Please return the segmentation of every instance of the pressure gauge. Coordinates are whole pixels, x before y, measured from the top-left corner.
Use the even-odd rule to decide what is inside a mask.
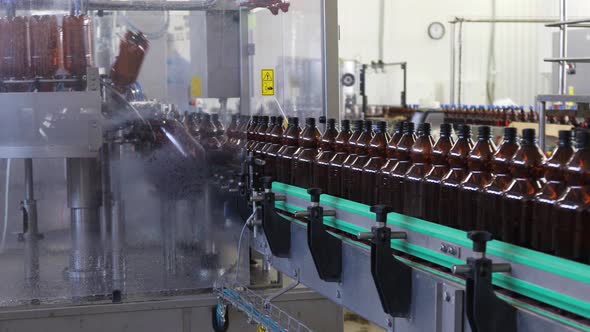
[[[443,38],[445,34],[446,30],[444,26],[441,22],[434,22],[429,25],[428,30],[428,34],[431,39],[435,40],[439,40]]]

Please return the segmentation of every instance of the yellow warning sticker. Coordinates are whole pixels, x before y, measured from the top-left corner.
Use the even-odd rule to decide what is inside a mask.
[[[274,96],[275,94],[275,89],[274,70],[272,69],[263,69],[261,72],[261,81],[262,85],[261,89],[263,97],[264,96]]]
[[[267,330],[264,326],[260,325],[258,325],[257,332],[267,332]]]
[[[190,88],[191,94],[191,98],[197,98],[202,96],[202,87],[201,78],[197,76],[193,76],[191,80],[191,90]]]

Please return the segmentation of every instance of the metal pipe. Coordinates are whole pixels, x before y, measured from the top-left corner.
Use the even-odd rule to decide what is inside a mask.
[[[539,101],[537,99],[537,111],[539,115],[539,141],[540,147],[542,151],[546,152],[546,125],[545,106],[545,102]]]
[[[379,27],[378,34],[379,32],[378,56],[380,57],[377,59],[383,61],[384,57],[385,32],[385,0],[380,0],[380,10],[379,23]]]
[[[85,158],[68,158],[66,161],[68,206],[71,210],[71,248],[69,270],[70,277],[76,279],[95,276],[104,274],[104,269],[102,269],[103,257],[99,211],[101,203],[100,184],[100,178],[98,170],[98,163],[95,159]]]
[[[23,202],[24,223],[23,228],[23,238],[25,243],[24,250],[25,274],[25,279],[34,294],[38,288],[39,274],[39,247],[38,243],[39,239],[36,203],[34,197],[33,159],[29,158],[24,159],[24,160],[24,169],[25,177],[24,181],[25,185],[25,198]]]
[[[109,0],[88,0],[87,5],[87,10],[115,10],[138,11],[193,11],[206,10],[210,9],[217,4],[218,0],[192,1],[168,1],[164,2],[148,1],[124,1],[126,2]]]
[[[450,24],[465,23],[544,23],[542,24],[549,23],[554,23],[558,18],[531,18],[527,19],[511,18],[495,18],[497,19],[489,18],[479,18],[473,19],[461,17],[456,17],[455,19],[449,22]]]
[[[449,103],[454,105],[455,101],[455,79],[456,51],[455,46],[456,42],[455,38],[456,38],[456,24],[451,24],[450,34],[451,52],[450,61],[451,59],[450,70],[451,70],[450,75],[450,96]]]
[[[559,89],[558,93],[562,95],[566,95],[567,75],[567,61],[560,61],[559,66]],[[565,24],[560,27],[560,36],[559,41],[560,45],[559,52],[559,58],[567,58],[567,25]],[[560,0],[560,21],[567,21],[567,4],[566,0]]]

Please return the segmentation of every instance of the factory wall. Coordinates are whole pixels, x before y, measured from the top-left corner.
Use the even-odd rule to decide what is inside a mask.
[[[461,103],[488,104],[488,90],[493,101],[500,102],[510,100],[517,104],[531,105],[537,93],[551,93],[551,66],[541,60],[552,55],[551,44],[552,32],[557,31],[540,24],[496,24],[495,41],[495,72],[492,67],[488,76],[491,24],[464,23],[462,32],[463,50],[461,73]],[[408,61],[408,102],[424,104],[433,101],[449,103],[451,61],[451,26],[448,22],[454,17],[477,18],[488,18],[492,16],[492,0],[441,0],[399,1],[385,0],[385,35],[384,62]],[[341,29],[340,56],[344,59],[355,59],[366,63],[378,59],[378,41],[380,1],[339,0],[339,10]],[[508,18],[559,17],[559,0],[496,0],[496,17]],[[374,80],[370,87],[370,102],[376,104],[399,100],[401,81],[396,73],[392,72],[388,77]],[[570,0],[567,5],[571,17],[590,16],[590,2],[583,0]],[[436,21],[445,24],[446,34],[442,40],[431,40],[426,32],[429,24]]]

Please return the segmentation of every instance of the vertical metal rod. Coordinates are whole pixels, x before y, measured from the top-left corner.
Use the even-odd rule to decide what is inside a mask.
[[[71,247],[69,273],[70,277],[76,279],[100,276],[104,275],[103,262],[104,255],[102,247],[101,229],[99,213],[101,202],[99,169],[97,160],[89,158],[69,158],[66,160],[68,196],[68,206],[71,210]]]
[[[559,61],[559,94],[565,95],[567,88],[566,89],[567,81],[567,61]],[[559,40],[560,44],[559,53],[559,57],[563,58],[567,57],[567,25],[563,24],[560,28],[560,36]],[[562,22],[567,20],[567,0],[560,0],[560,19]]]
[[[36,202],[34,198],[34,191],[33,160],[29,158],[24,159],[25,187],[25,198],[23,202],[24,223],[23,228],[23,237],[25,244],[24,250],[25,270],[25,280],[30,287],[33,295],[35,294],[38,287],[39,275],[39,248],[38,244],[39,238]]]
[[[380,5],[379,24],[379,28],[378,32],[379,34],[378,38],[379,38],[378,56],[379,56],[378,60],[384,61],[384,55],[385,33],[385,0],[380,0]]]
[[[536,105],[539,118],[539,143],[542,150],[542,151],[546,152],[546,125],[545,106],[546,106],[545,102],[539,101],[537,101]]]
[[[450,37],[451,48],[450,78],[450,94],[449,103],[454,105],[455,101],[455,68],[456,64],[455,60],[456,56],[456,51],[455,47],[456,43],[456,24],[451,22]]]
[[[403,107],[407,107],[407,63],[403,63],[401,66],[403,71],[403,89],[401,99],[401,103]]]

